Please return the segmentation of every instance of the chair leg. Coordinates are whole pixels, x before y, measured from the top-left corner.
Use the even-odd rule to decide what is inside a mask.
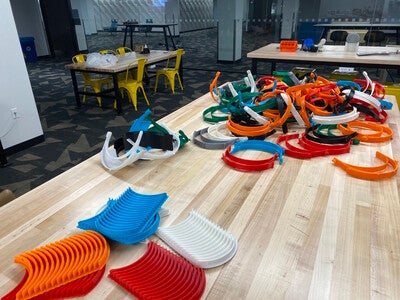
[[[82,101],[82,103],[85,103],[86,99],[86,95],[84,95]],[[84,92],[86,92],[87,86],[88,85],[84,85]]]
[[[96,96],[99,107],[103,106],[102,105],[102,100],[100,96]],[[101,89],[97,87],[93,87],[93,88],[95,92],[96,93],[100,93],[101,91]]]
[[[154,93],[156,93],[158,85],[159,75],[158,73],[156,76],[156,80],[154,89]]]
[[[183,86],[181,81],[179,73],[177,73],[177,76],[179,84],[181,88],[181,90],[183,90]]]
[[[172,92],[173,95],[174,93],[174,88],[175,76],[168,76],[167,75],[168,79]]]
[[[141,86],[138,87],[142,90],[143,95],[148,106],[150,106],[150,103],[149,102],[143,86],[142,84]]]

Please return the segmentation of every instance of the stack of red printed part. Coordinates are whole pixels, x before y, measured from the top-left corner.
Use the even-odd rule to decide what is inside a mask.
[[[16,287],[2,298],[3,300],[18,299],[50,299],[83,296],[90,292],[102,278],[110,252],[110,248],[104,237],[93,231],[86,231],[45,246],[40,247],[18,255],[15,258],[15,262],[21,264],[26,270],[24,277]]]
[[[130,265],[117,269],[110,270],[109,277],[118,283],[136,297],[140,299],[200,299],[205,289],[206,282],[204,270],[192,264],[186,260],[162,247],[153,242],[149,242],[147,251],[140,259]]]

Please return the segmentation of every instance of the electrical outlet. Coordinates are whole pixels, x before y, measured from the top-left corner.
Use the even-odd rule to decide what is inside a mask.
[[[12,116],[15,120],[16,119],[20,117],[18,112],[17,109],[18,108],[12,108],[11,111]]]

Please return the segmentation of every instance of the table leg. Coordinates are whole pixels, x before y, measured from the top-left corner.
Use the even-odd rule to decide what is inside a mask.
[[[126,44],[127,34],[128,26],[125,26],[124,37],[123,45],[125,48]]]
[[[257,73],[257,68],[258,60],[255,58],[252,59],[252,64],[251,71],[253,75],[256,75]]]
[[[164,25],[163,29],[164,37],[165,42],[166,50],[169,51],[169,48],[167,36],[166,28]]]
[[[117,114],[121,114],[122,112],[122,98],[121,94],[119,90],[118,79],[118,75],[117,73],[113,73],[112,76],[113,80],[114,92],[116,100],[116,104]]]
[[[71,69],[70,71],[72,80],[73,88],[75,96],[76,104],[78,108],[81,107],[81,102],[79,94],[77,81],[76,77],[76,73],[75,70]]]
[[[271,76],[276,69],[276,62],[271,62]]]
[[[134,29],[131,25],[130,28],[130,49],[134,50],[133,49],[133,31]]]
[[[175,50],[177,49],[176,46],[175,42],[173,37],[169,26],[167,28],[169,35],[170,38],[172,43],[173,49]]]

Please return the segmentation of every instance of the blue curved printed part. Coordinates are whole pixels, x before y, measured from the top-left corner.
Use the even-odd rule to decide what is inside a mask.
[[[278,154],[279,158],[279,163],[282,164],[283,162],[283,155],[285,151],[285,149],[279,145],[277,144],[266,141],[260,140],[245,140],[247,141],[242,141],[236,142],[233,146],[231,150],[231,154],[235,154],[239,151],[246,150],[253,150],[262,151],[275,154],[275,153]]]
[[[377,100],[380,102],[382,109],[387,110],[391,110],[393,106],[393,103],[390,102],[385,100],[379,99]]]
[[[151,124],[151,121],[146,119],[149,117],[151,113],[151,109],[147,109],[139,118],[135,119],[129,130],[129,132],[142,131],[147,131]]]
[[[113,240],[126,244],[133,244],[144,240],[154,233],[158,228],[160,221],[159,210],[168,197],[167,193],[155,194],[151,195],[138,193],[128,187],[116,200],[111,199],[107,202],[107,206],[99,213],[93,217],[79,221],[77,227],[84,230],[94,230]]]
[[[354,87],[356,90],[361,91],[361,86],[358,84],[352,81],[348,80],[338,80],[337,82],[337,86],[348,87]]]

